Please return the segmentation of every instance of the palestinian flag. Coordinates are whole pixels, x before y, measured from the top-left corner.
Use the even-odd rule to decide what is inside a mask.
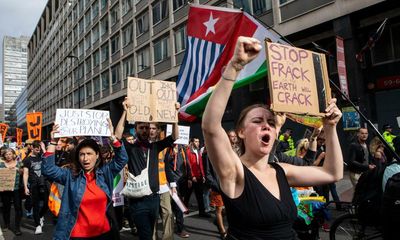
[[[223,68],[227,64],[234,52],[236,41],[239,36],[246,36],[256,38],[262,42],[267,38],[271,39],[274,42],[279,42],[285,44],[278,35],[269,31],[251,16],[245,12],[238,9],[234,9],[192,4],[190,7],[187,26],[187,42],[185,55],[181,66],[179,72],[177,83],[178,101],[181,103],[180,118],[186,121],[192,121],[202,116],[204,110],[207,102],[213,90],[213,86],[219,81]],[[234,89],[242,87],[267,76],[265,50],[262,50],[258,56],[241,71],[234,85]]]

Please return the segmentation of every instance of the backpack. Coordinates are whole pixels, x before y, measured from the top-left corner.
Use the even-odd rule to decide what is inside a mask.
[[[363,225],[369,225],[376,226],[380,225],[380,217],[382,198],[383,194],[382,187],[382,180],[385,167],[381,166],[378,166],[373,169],[368,170],[361,175],[356,186],[352,202],[356,205],[356,213],[359,220]]]
[[[400,234],[400,228],[399,230],[400,220],[400,171],[389,178],[386,184],[382,202],[382,218],[384,234],[384,239],[397,239]]]

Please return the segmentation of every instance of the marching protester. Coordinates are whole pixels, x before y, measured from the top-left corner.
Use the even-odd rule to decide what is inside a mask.
[[[142,179],[148,179],[148,181],[142,181],[142,188],[136,194],[129,197],[130,212],[138,231],[138,235],[141,240],[148,240],[152,239],[154,227],[159,213],[160,197],[158,193],[160,189],[159,184],[159,175],[158,164],[159,166],[158,153],[167,148],[173,146],[174,141],[178,138],[179,133],[177,123],[173,123],[172,135],[168,136],[162,140],[154,142],[149,142],[149,131],[150,125],[146,122],[135,122],[135,129],[137,140],[133,143],[125,142],[126,147],[129,159],[128,163],[129,173],[134,177]],[[124,109],[121,117],[118,123],[115,134],[118,138],[122,138],[128,109],[129,105],[127,97],[122,104]],[[176,104],[176,109],[179,109],[179,104]],[[128,181],[126,185],[130,184]]]
[[[243,143],[243,154],[240,158],[232,149],[228,138],[221,124],[222,119],[234,82],[240,71],[243,67],[257,56],[261,49],[260,42],[253,38],[239,37],[236,45],[234,54],[221,76],[221,80],[217,85],[207,104],[203,117],[202,126],[209,157],[220,180],[220,186],[227,214],[229,226],[227,239],[296,239],[295,233],[292,229],[292,224],[298,214],[290,190],[289,186],[306,186],[324,184],[337,181],[343,177],[343,159],[336,131],[336,126],[342,115],[336,104],[336,99],[330,100],[323,121],[326,137],[326,152],[325,161],[322,167],[307,166],[302,167],[279,163],[268,163],[268,158],[277,135],[274,114],[263,105],[258,104],[250,106],[243,110],[239,117],[236,130]]]
[[[187,158],[184,145],[175,144],[174,146],[168,149],[165,160],[167,170],[169,168],[172,173],[174,180],[177,184],[177,192],[179,197],[183,198],[183,194],[186,190],[188,186],[188,179],[191,179],[191,172],[190,165],[187,161]],[[183,212],[177,205],[173,200],[172,203],[172,208],[176,218],[176,234],[182,238],[187,238],[190,236],[189,233],[184,230],[184,221]]]
[[[357,140],[350,144],[349,152],[349,156],[348,161],[350,173],[350,179],[353,186],[356,186],[359,178],[360,178],[361,174],[369,169],[375,168],[375,166],[372,162],[371,156],[368,147],[367,143],[368,135],[368,128],[359,128],[357,135]]]
[[[49,185],[46,179],[42,173],[42,149],[40,141],[35,140],[32,144],[32,150],[30,154],[23,162],[23,178],[24,190],[26,195],[31,197],[33,212],[33,217],[35,224],[35,234],[41,234],[44,223],[44,216],[48,209],[48,205],[44,203],[42,207],[40,205],[40,201],[47,203],[49,194]]]
[[[16,171],[14,189],[13,191],[6,191],[0,192],[0,195],[2,203],[2,209],[4,224],[5,225],[3,229],[4,230],[10,229],[10,224],[11,206],[13,202],[14,208],[15,213],[14,217],[15,223],[15,228],[14,233],[18,236],[22,234],[20,229],[22,214],[22,205],[20,189],[20,177],[23,173],[22,164],[21,162],[16,161],[17,156],[14,150],[10,148],[3,150],[2,154],[3,162],[0,162],[0,168],[5,168]]]
[[[42,166],[43,174],[51,180],[61,184],[65,186],[62,197],[61,206],[54,235],[54,239],[119,239],[119,233],[113,210],[112,200],[113,182],[114,178],[123,168],[128,160],[125,148],[117,138],[115,137],[111,121],[109,119],[109,125],[112,143],[115,156],[110,162],[105,163],[102,158],[99,145],[92,139],[86,139],[81,141],[76,148],[76,151],[69,169],[59,167],[55,165],[55,147],[57,140],[53,135],[58,132],[59,126],[54,124],[51,134],[51,141],[44,156]]]

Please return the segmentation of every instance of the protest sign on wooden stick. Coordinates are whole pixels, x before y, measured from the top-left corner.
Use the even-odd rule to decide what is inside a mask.
[[[152,122],[163,122],[174,123],[178,121],[176,107],[175,109],[176,97],[176,82],[154,80],[150,80],[128,77],[128,91],[127,96],[131,104],[132,104],[128,110],[127,117],[127,121]]]
[[[31,112],[33,113],[28,113],[26,114],[26,118],[28,134],[28,138],[32,140],[41,140],[42,130],[42,112]]]
[[[278,112],[283,112],[301,114],[305,114],[313,116],[322,116],[331,97],[325,55],[306,50],[276,43],[266,42],[266,51],[268,67],[270,96],[271,98],[271,110]]]
[[[109,130],[108,121],[109,115],[109,111],[96,110],[82,109],[57,109],[55,123],[60,125],[59,132],[55,137],[85,136],[110,136],[111,134]]]

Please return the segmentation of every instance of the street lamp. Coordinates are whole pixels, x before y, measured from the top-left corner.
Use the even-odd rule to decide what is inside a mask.
[[[81,106],[81,97],[80,90],[81,92],[80,87],[81,87],[79,77],[77,81],[78,85],[78,106],[80,110]],[[73,55],[67,55],[66,58],[72,58],[78,61],[78,65],[80,60],[77,56]]]

